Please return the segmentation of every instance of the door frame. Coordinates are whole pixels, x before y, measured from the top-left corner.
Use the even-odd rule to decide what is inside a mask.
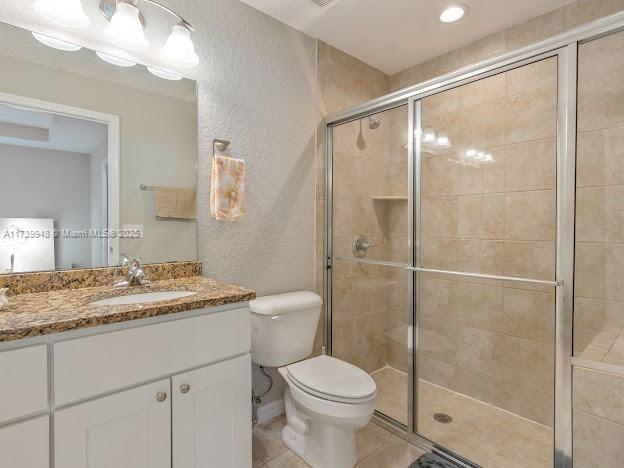
[[[108,129],[107,134],[108,185],[107,208],[107,230],[118,233],[120,226],[120,117],[116,115],[67,105],[8,93],[0,92],[0,103],[2,103],[39,110],[58,115],[97,122],[106,125]],[[119,258],[119,235],[106,238],[106,254],[105,259],[108,266],[114,266],[118,264]]]

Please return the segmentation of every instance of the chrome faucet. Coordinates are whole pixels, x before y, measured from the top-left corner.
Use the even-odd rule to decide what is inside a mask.
[[[140,259],[134,259],[128,263],[128,268],[126,276],[126,279],[118,281],[113,284],[114,287],[120,287],[149,284],[151,282],[145,279],[145,273],[140,263]]]

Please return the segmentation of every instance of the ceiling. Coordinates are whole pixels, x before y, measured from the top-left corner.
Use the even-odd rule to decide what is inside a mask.
[[[36,41],[29,31],[0,22],[0,60],[5,56],[22,60],[84,76],[115,83],[154,93],[194,102],[196,98],[195,84],[192,80],[169,81],[154,77],[142,66],[138,66],[127,68],[113,66],[97,58],[93,51],[85,48],[75,52],[60,51],[46,46]]]
[[[108,140],[108,125],[89,120],[55,114],[48,112],[0,103],[0,144],[56,150],[90,155],[102,144]]]
[[[458,0],[468,7],[468,14],[459,22],[446,24],[439,21],[439,15],[444,7],[458,2],[451,0],[333,0],[325,7],[318,6],[315,0],[240,0],[245,3],[307,34],[331,45],[390,75],[468,44],[488,35],[566,5],[575,0]]]

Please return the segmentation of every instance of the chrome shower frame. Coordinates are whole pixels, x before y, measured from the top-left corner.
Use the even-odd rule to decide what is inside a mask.
[[[557,189],[556,274],[555,281],[531,280],[527,281],[553,286],[556,291],[555,329],[554,464],[556,468],[572,468],[572,366],[574,362],[572,337],[573,325],[576,139],[578,45],[624,29],[624,12],[620,12],[533,44],[398,91],[331,115],[326,120],[326,222],[325,289],[326,293],[324,343],[328,353],[332,354],[332,287],[333,237],[333,127],[408,104],[408,230],[410,265],[388,262],[350,258],[345,260],[385,265],[411,271],[412,277],[410,299],[410,339],[408,343],[409,377],[408,427],[376,412],[374,420],[380,425],[426,450],[431,450],[464,466],[475,466],[470,462],[418,434],[417,421],[417,364],[419,315],[418,274],[428,270],[420,267],[419,258],[420,179],[421,147],[420,136],[421,100],[428,96],[541,60],[553,57],[557,57]],[[448,271],[452,275],[463,275],[467,272]],[[470,272],[469,276],[492,277]],[[593,364],[583,361],[583,366],[591,368]],[[519,278],[498,277],[513,281]]]

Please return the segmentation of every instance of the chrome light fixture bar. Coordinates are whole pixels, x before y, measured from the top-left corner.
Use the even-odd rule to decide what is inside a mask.
[[[153,0],[101,0],[100,5],[100,11],[110,21],[110,25],[105,29],[105,33],[110,40],[121,47],[133,50],[145,50],[150,46],[143,33],[146,23],[137,6],[140,1],[155,6],[176,18],[177,23],[172,27],[172,31],[162,50],[163,56],[169,64],[181,68],[193,68],[199,63],[199,58],[195,51],[191,36],[194,29],[186,19],[171,9]]]

